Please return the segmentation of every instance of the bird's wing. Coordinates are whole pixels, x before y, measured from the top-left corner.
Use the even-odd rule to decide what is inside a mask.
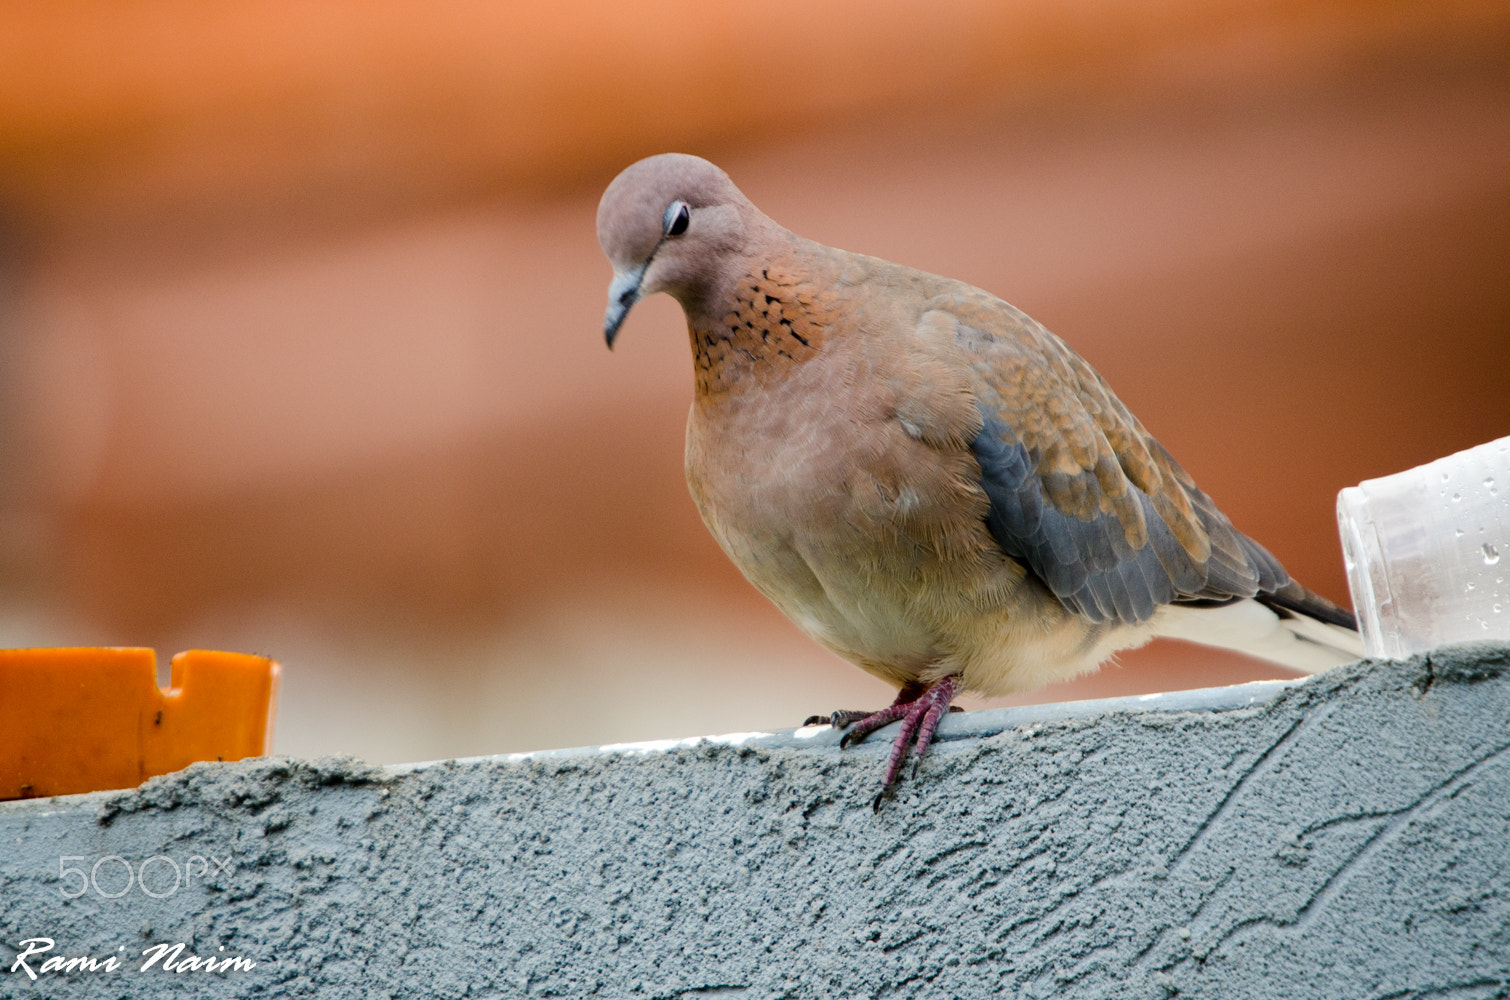
[[[930,304],[953,316],[957,346],[969,368],[983,427],[971,444],[990,505],[987,525],[1006,554],[1025,563],[1065,605],[1092,621],[1145,622],[1163,605],[1175,602],[1225,601],[1280,589],[1290,581],[1284,569],[1262,546],[1238,532],[1165,449],[1142,426],[1087,363],[1031,318],[996,298],[979,293]]]

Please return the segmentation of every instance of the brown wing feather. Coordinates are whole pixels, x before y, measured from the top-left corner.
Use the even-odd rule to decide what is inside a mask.
[[[1051,333],[1015,308],[980,291],[929,304],[954,316],[958,343],[970,360],[984,427],[972,444],[991,505],[989,528],[1005,552],[1023,561],[1066,604],[1094,621],[1145,622],[1160,605],[1183,600],[1226,600],[1284,588],[1289,577],[1270,553],[1237,531],[1166,450],[1139,423],[1092,368]]]

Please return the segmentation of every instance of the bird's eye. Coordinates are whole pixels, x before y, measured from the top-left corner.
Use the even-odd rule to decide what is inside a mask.
[[[676,237],[685,233],[690,223],[690,207],[683,201],[678,200],[669,205],[663,217],[663,232],[666,237]]]

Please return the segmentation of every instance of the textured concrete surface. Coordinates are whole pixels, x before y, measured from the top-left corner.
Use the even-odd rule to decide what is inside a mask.
[[[1510,994],[1510,649],[1480,646],[1443,650],[1411,661],[1357,664],[1302,682],[954,716],[919,777],[877,815],[868,808],[886,740],[840,753],[827,729],[643,749],[609,748],[376,769],[350,759],[198,765],[132,791],[0,804],[0,995],[76,997],[830,997],[1178,997],[1485,1000]],[[119,969],[41,971],[54,956],[117,960]],[[192,968],[191,954],[222,965],[235,955],[254,967]]]

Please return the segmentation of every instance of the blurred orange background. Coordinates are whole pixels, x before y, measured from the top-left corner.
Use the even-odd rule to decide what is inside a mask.
[[[1320,592],[1347,601],[1333,514],[1335,491],[1510,432],[1510,6],[1496,2],[952,0],[908,2],[336,3],[295,9],[261,0],[52,4],[24,0],[0,6],[0,645],[126,644],[264,652],[285,664],[276,749],[298,755],[348,751],[382,762],[794,725],[809,713],[886,703],[890,690],[808,642],[730,568],[702,528],[681,480],[682,427],[692,387],[680,311],[665,297],[637,306],[612,355],[601,344],[608,269],[594,241],[600,190],[634,158],[675,148],[715,159],[771,217],[806,236],[972,281],[1027,309],[1090,360],[1235,521]],[[1224,654],[1159,643],[1090,678],[1021,700],[1056,700],[1228,683],[1284,671]]]

